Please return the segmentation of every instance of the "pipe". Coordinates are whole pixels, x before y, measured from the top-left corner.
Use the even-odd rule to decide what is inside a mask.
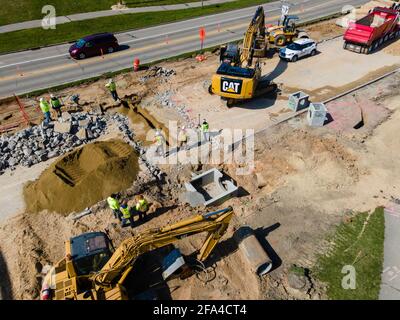
[[[249,264],[251,268],[258,276],[262,276],[266,274],[271,270],[273,266],[272,262],[256,237],[252,228],[248,226],[245,226],[238,229],[233,236],[236,241],[241,252],[243,253],[244,257]]]

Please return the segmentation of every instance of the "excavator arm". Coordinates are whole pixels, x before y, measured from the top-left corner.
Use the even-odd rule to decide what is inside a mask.
[[[243,46],[241,54],[241,64],[244,65],[251,66],[254,55],[254,51],[257,46],[257,41],[258,39],[265,42],[265,37],[266,33],[265,26],[265,16],[263,6],[259,6],[245,34],[243,42]]]
[[[121,285],[131,270],[134,263],[139,256],[144,253],[173,243],[184,237],[204,232],[208,233],[207,237],[198,255],[199,261],[204,261],[210,254],[218,242],[225,232],[233,215],[233,209],[231,207],[204,215],[197,215],[192,218],[161,228],[151,229],[134,237],[124,240],[100,271],[91,275],[90,279],[94,282],[96,290],[111,288],[116,284]]]

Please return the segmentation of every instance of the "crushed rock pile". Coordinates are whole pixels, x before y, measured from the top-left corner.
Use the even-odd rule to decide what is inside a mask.
[[[163,67],[155,66],[153,66],[149,68],[148,73],[147,75],[140,78],[139,80],[141,83],[145,83],[146,82],[151,78],[158,78],[161,80],[166,81],[172,76],[176,75],[176,71],[172,69],[168,69]]]
[[[63,154],[70,151],[74,148],[86,143],[97,138],[105,132],[107,125],[107,121],[106,117],[93,115],[85,113],[78,113],[72,114],[64,113],[61,122],[55,122],[46,126],[42,124],[22,130],[13,135],[0,137],[0,176],[8,168],[14,169],[17,165],[21,165],[29,167],[33,165],[46,160]]]
[[[63,214],[68,214],[74,211],[80,211],[107,197],[112,193],[121,191],[129,187],[135,179],[139,170],[137,154],[133,148],[121,140],[110,140],[91,143],[77,149],[63,156],[42,173],[39,179],[26,185],[24,191],[27,212],[36,213],[45,210],[54,211]]]
[[[97,115],[90,113],[77,113],[70,115],[63,114],[63,122],[56,122],[46,127],[42,125],[36,126],[22,130],[11,136],[4,136],[0,137],[0,175],[8,169],[14,170],[19,165],[21,165],[29,167],[33,165],[70,152],[75,148],[95,140],[97,138],[106,133],[106,129],[111,123],[116,124],[119,130],[123,135],[123,140],[132,146],[141,158],[140,163],[144,165],[154,177],[161,178],[161,172],[159,168],[147,162],[144,156],[145,150],[139,142],[135,141],[135,135],[129,126],[129,119],[121,114],[113,114]]]
[[[196,126],[192,121],[186,110],[186,105],[178,104],[174,101],[173,97],[176,93],[172,90],[166,90],[155,95],[155,99],[161,106],[175,109],[180,116],[184,119],[187,126],[187,127],[192,128]]]

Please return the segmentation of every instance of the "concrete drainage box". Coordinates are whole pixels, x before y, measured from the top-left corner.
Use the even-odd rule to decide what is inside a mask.
[[[192,178],[192,179],[189,183],[185,183],[186,190],[185,199],[191,206],[196,206],[201,205],[208,206],[219,205],[235,195],[238,189],[231,180],[225,179],[223,173],[214,168]]]
[[[307,114],[307,120],[309,125],[319,127],[323,126],[326,119],[327,114],[327,110],[324,104],[322,103],[311,103]]]
[[[290,109],[296,112],[298,111],[306,108],[309,107],[310,103],[309,99],[309,95],[301,91],[294,93],[289,96],[288,105],[289,109]]]

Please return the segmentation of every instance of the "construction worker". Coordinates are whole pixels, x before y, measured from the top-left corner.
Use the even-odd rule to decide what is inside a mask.
[[[159,129],[156,130],[155,139],[154,143],[155,142],[157,146],[156,151],[157,155],[165,157],[165,152],[164,147],[165,141],[164,137]]]
[[[108,83],[105,86],[109,89],[112,96],[115,102],[120,102],[120,100],[117,93],[116,88],[116,84],[113,79],[109,79]]]
[[[207,121],[205,120],[207,119],[203,119],[203,122],[201,126],[201,130],[203,134],[203,137],[205,141],[210,141],[209,125]]]
[[[62,117],[60,116],[62,115],[61,108],[62,105],[60,99],[58,98],[53,94],[51,94],[50,97],[50,103],[54,111],[55,110],[56,112],[58,117]]]
[[[143,195],[138,195],[137,197],[136,210],[139,216],[139,219],[144,219],[149,208],[147,200],[145,199]]]
[[[116,194],[112,194],[107,198],[107,202],[111,210],[113,211],[115,218],[119,219],[121,222],[122,218],[122,215],[120,209],[120,205]]]
[[[128,220],[130,224],[130,226],[133,230],[134,226],[134,219],[130,209],[126,200],[124,200],[120,207],[120,210],[122,214],[122,218],[121,223],[122,227],[126,227]]]
[[[41,111],[43,112],[45,119],[44,121],[46,125],[47,124],[51,121],[50,109],[50,106],[48,102],[42,97],[40,99],[40,105]]]
[[[177,151],[181,151],[179,150],[183,147],[181,146],[185,146],[186,151],[187,150],[187,146],[188,138],[185,126],[182,126],[182,127],[178,134],[178,146]]]

